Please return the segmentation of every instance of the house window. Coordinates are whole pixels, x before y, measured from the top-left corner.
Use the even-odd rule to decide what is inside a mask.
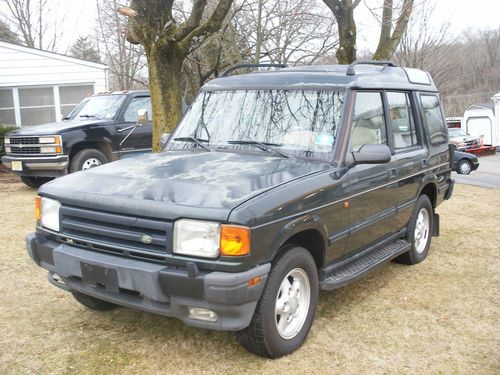
[[[15,116],[15,112],[13,98],[12,89],[0,89],[0,125],[16,125]]]
[[[21,88],[18,90],[20,107],[21,119],[23,126],[47,123],[56,121],[55,114],[55,108],[53,91],[53,87],[40,87],[36,88]]]
[[[61,103],[60,111],[65,118],[77,104],[81,102],[81,100],[88,96],[94,94],[94,89],[93,85],[83,85],[79,86],[59,86],[60,105]]]

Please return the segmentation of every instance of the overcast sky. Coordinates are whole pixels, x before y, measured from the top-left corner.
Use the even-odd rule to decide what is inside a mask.
[[[500,0],[419,0],[426,4],[437,3],[433,17],[433,24],[437,26],[444,22],[451,22],[450,31],[457,35],[468,29],[490,29],[500,27]],[[60,45],[59,52],[63,53],[79,35],[86,35],[92,33],[96,23],[95,0],[49,0],[49,2],[59,3],[56,17],[65,16],[63,25],[64,31]],[[379,26],[364,3],[369,5],[380,4],[382,0],[364,0],[355,11],[355,18],[358,25],[358,49],[365,49],[374,50],[378,39]]]

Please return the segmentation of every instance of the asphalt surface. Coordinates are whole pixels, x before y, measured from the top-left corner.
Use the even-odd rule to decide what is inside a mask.
[[[494,155],[482,156],[478,157],[480,163],[479,168],[468,175],[462,175],[452,172],[453,177],[457,183],[472,185],[489,188],[495,188],[500,189],[500,152]]]

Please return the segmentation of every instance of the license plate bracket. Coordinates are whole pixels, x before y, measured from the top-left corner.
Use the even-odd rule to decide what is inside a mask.
[[[96,287],[100,286],[105,288],[106,291],[118,293],[119,289],[118,278],[116,269],[98,266],[90,264],[84,262],[80,262],[82,277],[84,282],[93,286]]]
[[[11,164],[12,171],[21,171],[23,170],[23,166],[22,161],[12,161]]]

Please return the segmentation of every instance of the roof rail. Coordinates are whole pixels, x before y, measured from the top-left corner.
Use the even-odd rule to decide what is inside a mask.
[[[355,71],[355,66],[358,65],[382,65],[386,66],[397,67],[397,66],[394,62],[390,61],[386,61],[380,60],[382,61],[371,60],[367,60],[369,61],[355,61],[348,66],[346,73],[346,75],[352,76],[356,74]]]
[[[238,64],[231,67],[230,67],[223,72],[220,77],[225,77],[229,75],[229,73],[235,70],[245,68],[249,68],[268,67],[283,68],[287,68],[288,66],[287,64],[283,64],[263,63],[254,64],[250,63],[244,63],[242,64]]]

